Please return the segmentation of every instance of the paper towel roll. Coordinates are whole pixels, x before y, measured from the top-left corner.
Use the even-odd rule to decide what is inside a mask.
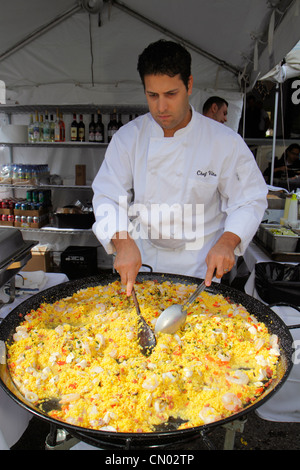
[[[8,125],[4,125],[0,127],[0,142],[7,143],[26,143],[28,140],[28,126],[26,125],[14,125],[10,124]]]

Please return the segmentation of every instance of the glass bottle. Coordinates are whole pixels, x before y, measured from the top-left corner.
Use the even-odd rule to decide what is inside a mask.
[[[94,142],[95,140],[95,127],[94,114],[91,114],[91,120],[89,124],[89,142]]]
[[[55,128],[55,138],[54,136],[55,142],[59,142],[60,140],[60,131],[59,116],[58,109],[56,113]]]
[[[40,129],[39,134],[39,138],[40,142],[43,142],[43,127],[44,129],[43,115],[40,115],[39,126]]]
[[[115,112],[111,115],[110,116],[110,120],[108,124],[108,142],[110,142],[113,136],[118,129],[118,125],[116,117],[116,110],[113,111]]]
[[[53,114],[51,114],[50,117],[50,142],[54,142],[55,140],[55,123],[53,118]]]
[[[81,113],[80,115],[78,127],[78,139],[80,142],[84,142],[85,140],[85,125],[83,121],[83,116]]]
[[[98,110],[97,113],[97,122],[95,126],[95,142],[100,143],[104,143],[104,126],[102,122],[102,116],[100,112],[100,110]]]
[[[78,125],[76,117],[76,113],[73,113],[73,120],[71,124],[70,133],[71,142],[72,141],[77,141],[78,139]]]
[[[63,120],[63,115],[64,114],[60,113],[59,123],[60,135],[60,142],[65,142],[65,124]]]
[[[118,124],[118,129],[123,126],[122,119],[121,118],[121,114],[118,114],[118,119],[117,126]]]
[[[30,114],[30,121],[28,127],[28,142],[30,143],[34,142],[34,129],[33,116],[34,115]]]
[[[46,111],[45,114],[45,120],[43,126],[43,141],[45,142],[49,142],[50,140],[50,125],[48,117],[48,111]]]
[[[40,128],[39,123],[38,112],[36,111],[35,115],[35,119],[33,127],[33,141],[35,142],[39,142],[40,138]]]

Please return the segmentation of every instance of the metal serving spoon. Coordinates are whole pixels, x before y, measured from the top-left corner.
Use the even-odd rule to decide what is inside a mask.
[[[146,356],[150,355],[153,349],[156,345],[156,339],[154,333],[145,320],[142,315],[140,309],[134,288],[132,290],[132,296],[138,316],[138,340],[141,347],[142,353]]]
[[[206,287],[205,280],[196,288],[195,292],[188,298],[188,299],[183,305],[175,304],[169,307],[163,311],[157,320],[155,327],[155,333],[161,332],[171,334],[173,334],[185,323],[187,315],[187,308],[199,295]],[[214,275],[215,275],[215,270]]]

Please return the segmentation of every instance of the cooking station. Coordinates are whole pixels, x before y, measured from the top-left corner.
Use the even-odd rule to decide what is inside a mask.
[[[123,433],[88,429],[62,422],[48,416],[47,409],[41,410],[40,406],[36,406],[26,401],[12,382],[5,361],[1,360],[0,369],[0,385],[14,402],[37,417],[49,423],[49,432],[45,444],[45,449],[71,449],[84,444],[104,450],[119,449],[128,449],[137,450],[155,448],[160,449],[181,448],[186,448],[190,445],[197,445],[197,441],[210,450],[214,448],[209,436],[210,431],[219,427],[225,428],[224,449],[234,449],[235,432],[243,432],[248,412],[256,408],[269,399],[285,381],[292,366],[292,338],[288,328],[274,312],[257,300],[241,292],[224,285],[213,283],[215,289],[225,297],[230,297],[234,302],[242,304],[249,312],[254,314],[262,321],[266,323],[272,332],[278,335],[282,352],[278,378],[267,388],[262,396],[249,406],[229,418],[224,419],[205,425],[181,430],[177,429],[180,423],[172,422],[164,423],[157,432],[149,433]],[[97,276],[65,282],[32,296],[15,309],[0,323],[0,344],[10,340],[12,335],[26,313],[31,309],[36,309],[42,301],[51,303],[57,300],[71,295],[78,290],[91,286],[110,283],[119,278],[116,274],[105,274]],[[147,273],[140,273],[138,280],[145,278],[159,281],[168,279],[172,282],[180,281],[200,283],[198,279],[167,274]],[[1,356],[5,356],[5,351]]]
[[[31,249],[38,243],[34,241],[24,241],[21,232],[17,229],[12,230],[0,229],[0,288],[9,282],[9,299],[7,303],[12,303],[15,298],[15,277],[31,258]],[[0,309],[4,304],[4,302],[0,300]]]

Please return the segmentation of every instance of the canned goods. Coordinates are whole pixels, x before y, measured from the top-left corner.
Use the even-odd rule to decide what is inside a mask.
[[[32,202],[32,192],[31,190],[27,190],[26,197],[27,202],[30,203]]]
[[[6,214],[2,214],[1,219],[3,221],[7,221],[8,219],[8,215]]]
[[[21,216],[21,225],[25,227],[29,226],[28,225],[27,220],[27,216]]]
[[[38,201],[38,193],[39,195],[38,191],[32,191],[32,202],[37,203]]]
[[[30,224],[33,222],[33,217],[31,216],[27,216],[27,223]]]
[[[21,210],[27,210],[28,206],[27,203],[22,203],[21,206]]]
[[[40,222],[40,218],[38,216],[34,216],[33,219],[33,223],[38,224]]]
[[[10,214],[9,216],[8,214],[8,219],[7,220],[11,222],[15,221],[14,220],[14,215]]]
[[[20,224],[21,220],[21,216],[19,215],[18,215],[14,216],[14,218],[15,222],[19,222]]]

